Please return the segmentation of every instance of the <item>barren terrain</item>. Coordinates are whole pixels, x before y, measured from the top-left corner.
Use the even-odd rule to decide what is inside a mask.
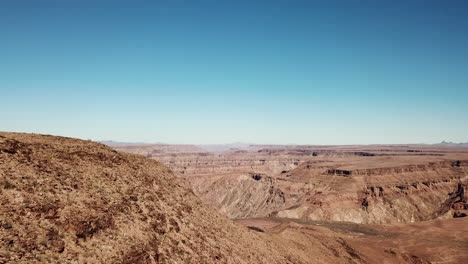
[[[245,227],[235,224],[202,204],[191,191],[178,181],[167,168],[156,161],[135,155],[120,153],[101,144],[68,138],[22,134],[0,133],[0,263],[213,263],[302,263],[273,241]]]
[[[468,185],[468,148],[440,145],[386,145],[352,146],[269,146],[250,145],[218,152],[208,151],[201,146],[193,146],[203,150],[198,152],[181,150],[167,153],[148,146],[144,148],[120,146],[119,150],[139,153],[161,161],[189,183],[194,191],[206,204],[214,207],[226,216],[255,230],[268,233],[276,240],[284,244],[290,242],[304,249],[328,247],[319,241],[344,241],[357,252],[355,258],[349,262],[359,261],[375,263],[383,257],[389,263],[460,263],[467,259],[468,239],[463,233],[467,228],[468,203],[464,193]],[[338,252],[339,259],[347,259]],[[319,238],[311,243],[310,237]]]
[[[456,193],[459,182],[463,185],[468,181],[468,175],[465,168],[468,164],[468,148],[418,145],[324,146],[267,146],[253,145],[239,149],[232,149],[219,153],[204,151],[186,153],[187,145],[178,151],[164,152],[158,145],[118,147],[122,151],[139,153],[160,161],[167,165],[178,175],[185,178],[191,185],[195,193],[209,204],[215,206],[223,213],[232,219],[266,217],[271,216],[306,220],[345,221],[357,223],[407,223],[440,218],[448,218],[465,213],[463,202],[458,201],[459,205],[454,205],[457,196],[450,198],[449,193]],[[190,149],[203,149],[203,146],[194,146]]]
[[[375,147],[255,146],[218,152],[205,151],[201,146],[166,146],[156,154],[152,149],[158,146],[119,146],[115,148],[145,155],[125,154],[98,143],[69,138],[32,134],[0,133],[0,263],[375,263],[382,260],[386,263],[461,263],[468,258],[468,224],[466,215],[466,154],[465,149],[425,149],[416,155],[404,146],[390,146],[391,151],[382,151]],[[162,160],[167,166],[150,158]]]

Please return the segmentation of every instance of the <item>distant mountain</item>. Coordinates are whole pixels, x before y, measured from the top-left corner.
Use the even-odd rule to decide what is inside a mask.
[[[440,143],[434,145],[437,145],[451,147],[468,147],[468,142],[462,143],[458,143],[443,141]]]

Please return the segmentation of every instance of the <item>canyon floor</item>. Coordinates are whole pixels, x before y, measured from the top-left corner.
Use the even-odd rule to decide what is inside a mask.
[[[379,263],[465,263],[468,258],[468,207],[466,195],[468,148],[418,145],[366,146],[275,146],[241,145],[220,146],[111,144],[112,148],[100,143],[56,136],[0,132],[0,263]]]

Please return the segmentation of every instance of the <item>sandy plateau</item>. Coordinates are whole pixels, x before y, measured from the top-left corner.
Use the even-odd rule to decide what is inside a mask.
[[[468,148],[417,145],[335,146],[270,146],[248,145],[217,146],[112,144],[112,148],[100,143],[69,138],[32,134],[0,133],[0,263],[466,263],[468,253],[468,205],[465,193],[467,186]]]

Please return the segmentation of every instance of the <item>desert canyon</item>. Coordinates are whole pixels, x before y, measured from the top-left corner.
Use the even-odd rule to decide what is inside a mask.
[[[262,145],[239,144],[220,146],[171,145],[159,144],[113,146],[118,150],[142,155],[160,161],[171,169],[177,177],[185,179],[198,197],[208,206],[212,207],[225,216],[252,229],[279,239],[280,243],[292,242],[305,250],[304,256],[310,256],[307,252],[318,245],[310,241],[328,241],[322,237],[331,238],[338,244],[344,241],[347,245],[340,247],[346,254],[331,254],[346,262],[378,263],[382,258],[387,263],[461,263],[467,260],[468,245],[466,236],[468,207],[465,191],[468,183],[468,148],[458,145],[442,143],[433,145],[390,145],[334,146]],[[329,244],[325,242],[320,245],[327,249]],[[329,256],[328,263],[336,261]],[[357,254],[348,254],[350,249]]]
[[[468,258],[468,205],[465,193],[468,183],[468,148],[438,145],[299,146],[295,145],[242,145],[204,146],[189,145],[101,143],[54,136],[14,133],[0,133],[0,263],[336,263],[464,263]]]

